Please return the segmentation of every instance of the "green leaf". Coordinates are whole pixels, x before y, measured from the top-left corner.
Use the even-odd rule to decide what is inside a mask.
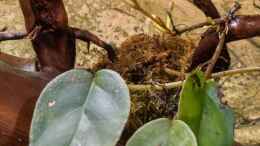
[[[41,94],[38,101],[34,112],[30,136],[30,145],[33,146],[114,146],[119,138],[126,122],[130,111],[130,100],[128,88],[122,78],[115,72],[108,70],[103,70],[96,73],[95,76],[84,70],[71,70],[59,76],[47,85]]]
[[[215,83],[212,81],[206,81],[205,77],[201,71],[197,71],[188,76],[188,77],[184,84],[181,96],[179,105],[179,109],[177,117],[180,120],[182,120],[189,125],[195,134],[198,140],[198,146],[207,146],[211,145],[216,146],[231,146],[233,143],[234,129],[233,124],[234,126],[234,120],[232,111],[226,107],[221,105],[217,95],[217,91]]]
[[[160,119],[158,119],[150,122],[146,124],[142,127],[131,137],[126,146],[197,146],[196,138],[189,126],[184,123],[183,121],[177,120],[174,121],[164,118]]]
[[[200,120],[202,117],[203,107],[204,87],[205,81],[202,74],[198,72],[198,73],[190,75],[186,80],[183,87],[179,103],[178,116],[177,114],[178,119],[185,121],[188,124],[195,134],[197,136],[200,128]]]

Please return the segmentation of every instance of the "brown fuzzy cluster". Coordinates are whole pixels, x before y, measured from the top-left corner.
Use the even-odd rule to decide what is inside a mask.
[[[150,36],[146,34],[139,34],[132,36],[122,43],[120,48],[118,51],[118,62],[109,66],[111,68],[119,72],[128,82],[137,83],[158,82],[162,83],[175,80],[177,76],[168,75],[165,69],[170,69],[174,70],[178,72],[184,72],[187,68],[189,59],[192,53],[193,44],[190,40],[186,40],[181,38],[177,36],[173,36],[169,34],[156,35]]]

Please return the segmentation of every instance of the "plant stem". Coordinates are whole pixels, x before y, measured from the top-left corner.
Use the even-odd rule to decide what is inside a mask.
[[[247,67],[249,68],[237,69],[232,70],[216,73],[212,74],[211,78],[219,78],[227,76],[231,76],[233,75],[246,73],[255,72],[260,72],[260,67]]]
[[[225,25],[224,29],[221,33],[220,38],[220,40],[213,56],[210,62],[209,66],[208,66],[205,75],[206,73],[206,78],[209,78],[210,77],[213,70],[221,54],[223,49],[224,49],[226,38],[227,33],[228,35],[229,25],[229,21],[231,21],[234,17],[235,13],[241,8],[241,5],[237,2],[236,1],[231,9],[230,9],[225,18],[226,22],[225,20]]]
[[[210,62],[209,66],[208,66],[205,74],[207,79],[208,78],[210,77],[214,67],[215,67],[215,65],[224,47],[226,35],[226,31],[223,31],[221,34],[219,43],[215,52]]]
[[[99,38],[94,34],[87,30],[85,30],[77,28],[72,28],[72,27],[70,28],[74,34],[76,38],[81,40],[84,41],[89,44],[91,42],[92,42],[98,46],[103,48],[107,51],[108,57],[112,62],[115,62],[117,59],[116,53],[113,47],[109,44]]]
[[[24,39],[27,35],[27,33],[21,32],[10,33],[4,32],[0,32],[0,43],[2,41],[11,40],[15,40]]]
[[[174,82],[162,84],[155,84],[157,85],[149,84],[138,85],[130,84],[128,86],[130,91],[134,92],[141,91],[156,90],[160,91],[166,89],[172,89],[180,87],[183,85],[184,81],[176,81],[178,82]],[[210,77],[210,78],[214,78],[214,79],[223,77],[228,76],[232,76],[238,74],[248,73],[255,72],[260,72],[260,67],[248,67],[250,68],[237,69],[221,72],[212,74]]]
[[[135,0],[131,0],[133,4],[129,4],[128,2],[124,1],[127,4],[132,8],[140,12],[145,16],[151,20],[166,31],[168,33],[174,35],[175,35],[177,34],[173,32],[164,24],[166,23],[162,22],[160,18],[158,16],[157,18],[152,15],[140,6],[140,4]]]
[[[213,25],[218,24],[220,24],[225,22],[225,19],[221,18],[217,18],[219,19],[215,19],[211,20],[214,22],[207,21],[192,25],[193,26],[189,26],[180,30],[178,30],[178,34],[180,34],[194,30],[205,26],[209,26],[215,24]]]

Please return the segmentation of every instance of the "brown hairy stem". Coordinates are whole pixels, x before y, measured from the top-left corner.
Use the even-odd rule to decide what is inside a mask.
[[[113,63],[116,59],[116,56],[114,48],[112,46],[100,39],[95,35],[89,31],[88,30],[84,30],[76,28],[71,28],[74,33],[74,34],[76,38],[86,42],[88,43],[92,42],[98,46],[103,48],[107,51],[108,55],[108,57]]]

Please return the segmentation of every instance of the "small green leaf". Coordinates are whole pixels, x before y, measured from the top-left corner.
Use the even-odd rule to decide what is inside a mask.
[[[33,146],[114,146],[119,138],[129,115],[130,107],[129,91],[123,79],[115,72],[108,70],[104,70],[97,72],[94,77],[91,73],[84,70],[71,70],[59,76],[48,84],[41,94],[38,101],[34,112],[30,136],[30,145]]]
[[[185,121],[191,128],[195,134],[196,135],[198,135],[199,130],[200,126],[200,120],[202,116],[203,106],[203,98],[204,96],[203,89],[205,85],[204,84],[205,82],[203,76],[199,71],[198,73],[190,75],[186,80],[183,87],[179,103],[178,116],[177,114],[178,119]]]
[[[184,84],[180,99],[178,115],[177,118],[180,120],[182,120],[189,125],[195,134],[198,140],[198,146],[207,146],[211,145],[218,146],[232,146],[233,142],[234,130],[234,119],[231,110],[221,105],[217,95],[216,84],[212,81],[206,81],[205,77],[201,71],[197,71],[188,76],[188,77]]]
[[[197,144],[195,136],[189,126],[187,125],[183,122],[179,120],[174,121],[164,118],[160,119],[158,119],[150,122],[145,125],[142,127],[131,137],[126,146],[197,146]]]

